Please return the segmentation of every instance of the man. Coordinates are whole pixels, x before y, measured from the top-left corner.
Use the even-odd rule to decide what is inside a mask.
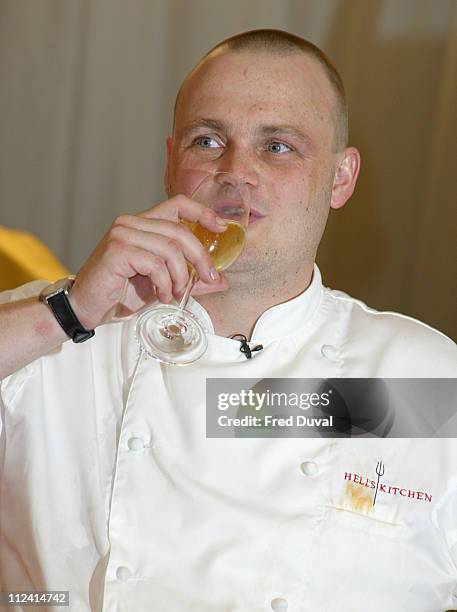
[[[454,342],[427,326],[402,315],[376,312],[345,294],[324,288],[314,259],[330,208],[342,207],[353,192],[359,168],[359,153],[347,144],[347,119],[344,92],[339,76],[324,55],[311,44],[284,32],[259,30],[226,40],[210,52],[187,77],[177,98],[173,136],[168,140],[165,184],[169,199],[138,215],[118,218],[79,272],[69,295],[81,332],[97,328],[95,337],[82,344],[71,344],[49,308],[34,296],[2,306],[2,384],[3,456],[1,569],[3,590],[69,589],[72,610],[201,612],[285,610],[301,612],[335,609],[346,611],[431,611],[453,606],[457,579],[455,467],[457,451],[447,440],[327,439],[217,439],[205,437],[205,382],[207,378],[322,377],[455,377],[457,370],[457,350]],[[139,353],[133,335],[134,320],[107,324],[116,308],[133,314],[156,298],[164,303],[179,296],[188,278],[186,260],[193,262],[201,279],[191,307],[211,331],[208,350],[201,360],[185,368],[162,365]],[[212,230],[221,230],[215,215],[181,194],[190,194],[202,172],[227,171],[237,175],[251,191],[254,213],[243,254],[224,276],[216,273],[206,252],[179,219],[197,221]],[[264,348],[246,360],[238,341],[227,337],[240,332]],[[375,506],[370,488],[381,477]],[[5,299],[25,296],[26,288]]]

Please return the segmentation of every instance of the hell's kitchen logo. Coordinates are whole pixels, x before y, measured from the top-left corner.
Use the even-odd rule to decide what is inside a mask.
[[[373,497],[373,506],[375,505],[378,494],[399,495],[408,499],[421,500],[428,502],[432,502],[432,495],[424,491],[409,489],[409,488],[390,485],[380,481],[380,478],[385,474],[385,467],[382,461],[377,461],[376,468],[377,479],[375,480],[369,478],[365,476],[349,472],[344,472],[344,479],[368,488],[374,490]]]

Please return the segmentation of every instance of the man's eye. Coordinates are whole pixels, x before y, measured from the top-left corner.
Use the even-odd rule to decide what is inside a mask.
[[[198,138],[193,142],[199,146],[203,148],[216,148],[220,146],[220,143],[214,138],[207,136],[203,136]]]
[[[285,144],[285,143],[274,141],[270,143],[269,143],[267,149],[268,147],[268,151],[276,154],[289,152],[292,150],[290,146]]]

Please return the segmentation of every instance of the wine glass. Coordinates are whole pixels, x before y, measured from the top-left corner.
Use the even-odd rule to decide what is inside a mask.
[[[197,317],[186,308],[190,294],[198,276],[193,266],[188,262],[189,280],[179,303],[154,305],[141,313],[137,319],[134,330],[135,336],[142,349],[147,355],[164,363],[175,365],[186,365],[199,359],[207,349],[207,331]],[[232,174],[225,171],[207,174],[190,195],[192,199],[214,210],[219,217],[227,220],[227,227],[220,232],[213,232],[195,222],[181,220],[192,232],[209,252],[216,271],[224,271],[236,260],[243,248],[250,212],[248,186]]]

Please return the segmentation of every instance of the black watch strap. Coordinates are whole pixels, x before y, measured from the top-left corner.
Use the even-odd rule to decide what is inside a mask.
[[[56,291],[46,295],[45,291],[40,295],[40,299],[48,304],[61,327],[74,343],[80,343],[92,338],[95,334],[95,330],[88,330],[83,327],[72,308],[68,296],[69,290],[73,282],[73,278],[65,287],[61,287]]]

